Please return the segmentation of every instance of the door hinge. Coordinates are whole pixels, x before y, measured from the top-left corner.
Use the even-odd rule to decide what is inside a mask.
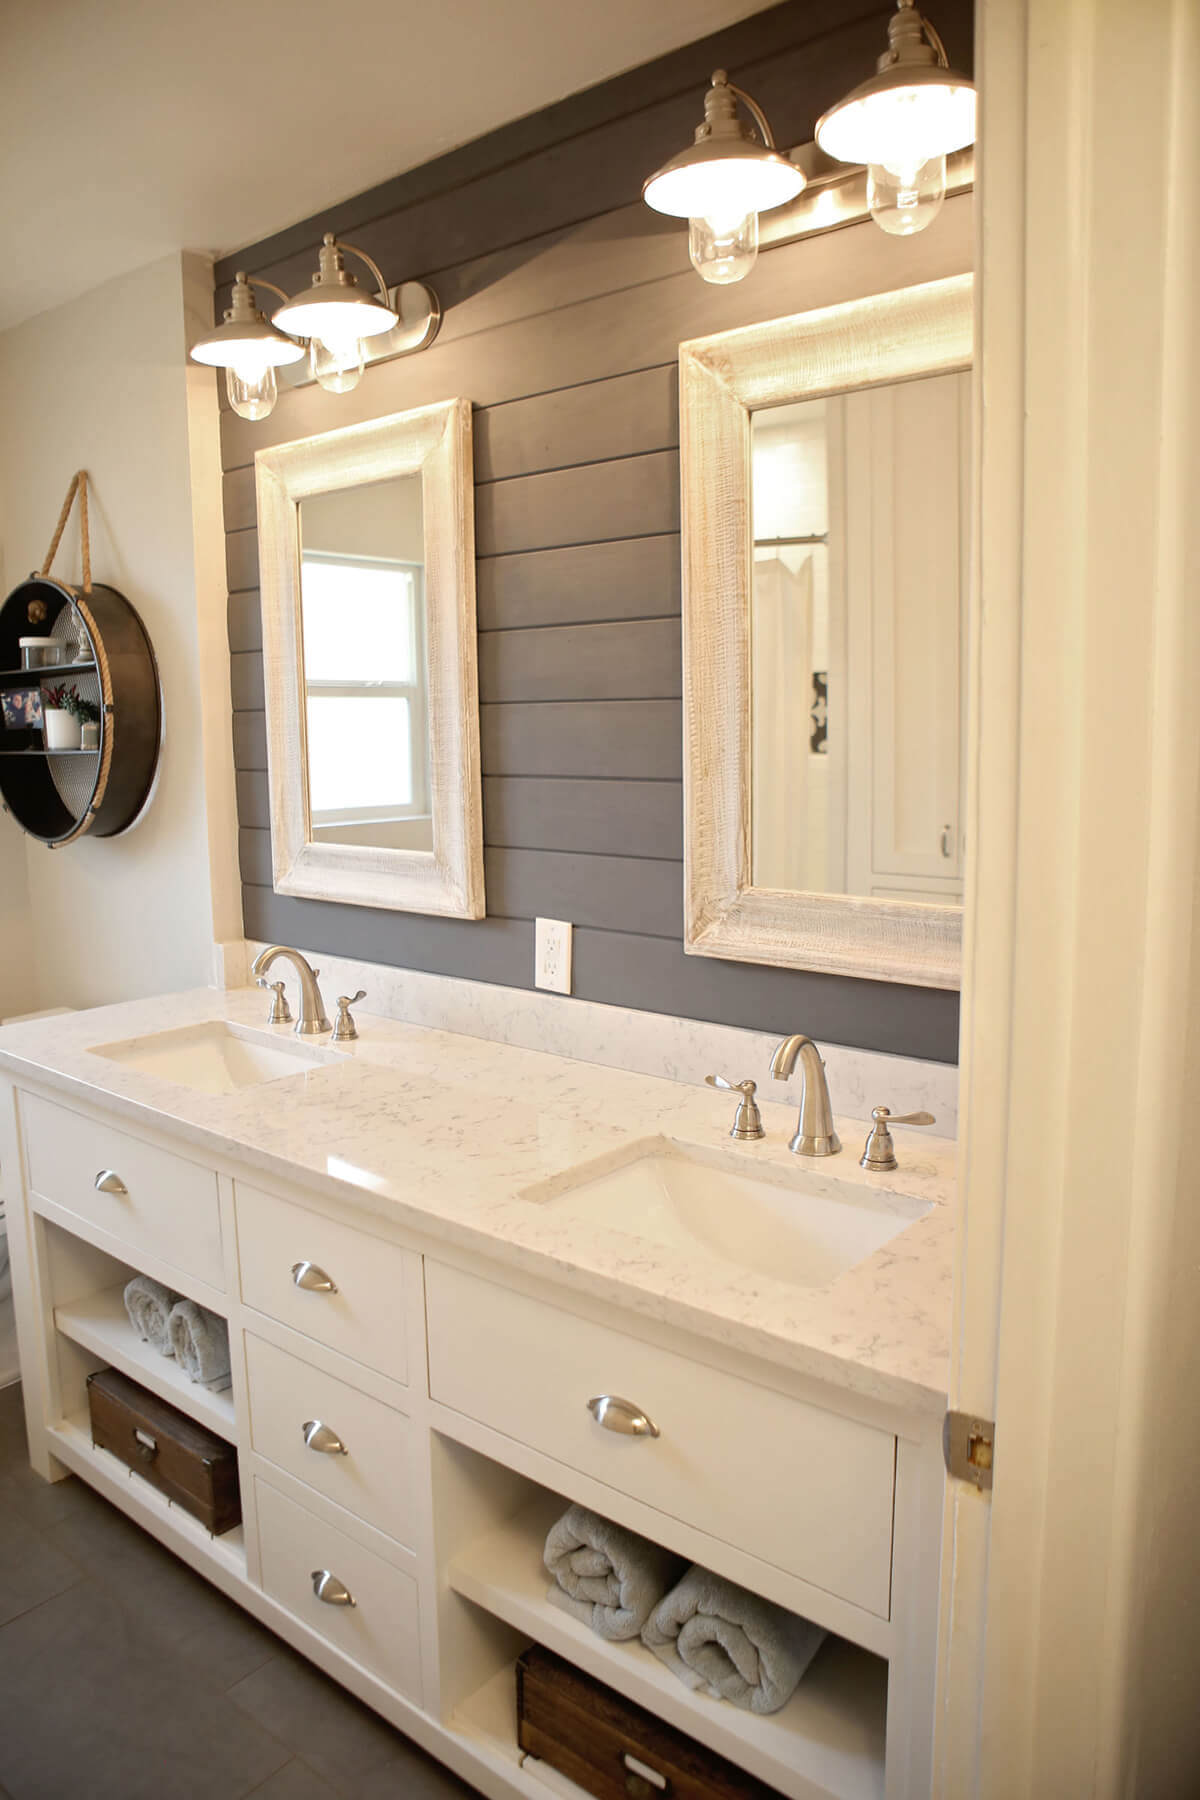
[[[995,1435],[995,1421],[957,1412],[946,1412],[943,1428],[943,1449],[946,1469],[950,1476],[970,1483],[982,1491],[992,1489]]]

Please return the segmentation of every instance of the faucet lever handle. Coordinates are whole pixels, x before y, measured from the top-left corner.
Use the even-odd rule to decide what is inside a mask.
[[[898,1167],[890,1126],[896,1124],[926,1126],[935,1123],[934,1115],[924,1110],[904,1115],[892,1115],[886,1106],[877,1106],[872,1109],[872,1127],[859,1162],[863,1168],[873,1171],[890,1171]]]
[[[766,1134],[762,1124],[761,1115],[755,1098],[757,1083],[749,1079],[736,1084],[718,1075],[708,1075],[705,1079],[707,1084],[720,1089],[739,1093],[741,1097],[729,1135],[738,1140],[754,1140],[763,1138]]]
[[[273,996],[268,1022],[270,1025],[292,1022],[292,1015],[284,992],[284,982],[281,980],[270,982],[265,975],[257,978],[257,985],[272,992]]]
[[[337,1017],[333,1032],[333,1040],[338,1041],[352,1040],[358,1037],[357,1027],[349,1008],[366,997],[366,991],[361,989],[352,996],[341,995],[337,999]]]

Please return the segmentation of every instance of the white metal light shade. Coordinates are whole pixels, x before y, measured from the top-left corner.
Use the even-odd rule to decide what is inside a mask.
[[[879,59],[876,73],[828,110],[816,124],[816,142],[822,151],[840,161],[899,169],[914,169],[936,157],[946,156],[974,142],[976,123],[976,91],[969,77],[950,68],[940,36],[910,0],[897,0],[897,10],[889,22],[889,48]]]
[[[948,155],[974,142],[976,133],[976,91],[969,79],[945,68],[894,69],[865,81],[822,117],[816,128],[816,142],[825,153],[843,162],[887,166],[918,165],[936,156]]]
[[[642,198],[651,208],[666,215],[684,218],[733,218],[773,209],[796,197],[806,185],[804,173],[777,150],[762,110],[741,90],[729,83],[725,71],[717,70],[705,98],[705,120],[695,133],[695,141],[645,180]],[[755,118],[763,141],[756,141],[737,117],[735,100],[741,99]]]
[[[386,299],[387,289],[376,265],[362,252],[337,243],[332,234],[326,234],[320,253],[320,265],[310,288],[286,300],[273,315],[273,323],[289,333],[330,342],[375,336],[393,329],[399,318]],[[345,270],[342,255],[343,247],[362,258],[378,279],[379,295],[371,295],[359,287],[356,278]]]
[[[720,214],[733,215],[770,210],[795,198],[806,185],[804,174],[776,150],[769,150],[746,139],[721,139],[690,146],[645,181],[642,198],[652,209],[670,216],[689,218]]]
[[[305,354],[305,347],[275,328],[258,309],[253,286],[243,271],[236,275],[231,307],[225,312],[223,323],[191,346],[190,357],[199,363],[214,367],[264,370],[300,361]]]

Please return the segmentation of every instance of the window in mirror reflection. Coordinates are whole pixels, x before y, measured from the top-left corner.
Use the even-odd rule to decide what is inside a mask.
[[[306,498],[300,505],[302,630],[307,723],[309,825],[311,841],[432,850],[425,631],[423,526],[420,474]]]
[[[751,860],[753,885],[796,891],[838,893],[954,905],[962,898],[962,664],[966,563],[964,507],[970,376],[956,373],[762,409],[752,415],[753,582],[751,632]]]

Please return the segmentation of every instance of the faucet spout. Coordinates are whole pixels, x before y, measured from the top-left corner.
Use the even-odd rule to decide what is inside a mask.
[[[812,1156],[827,1156],[839,1153],[842,1146],[835,1129],[824,1064],[816,1044],[804,1034],[793,1034],[778,1045],[771,1063],[771,1074],[778,1080],[790,1079],[798,1057],[804,1072],[800,1114],[797,1130],[788,1146],[793,1153]]]
[[[332,1027],[325,1013],[323,1001],[318,982],[319,970],[314,970],[299,951],[283,945],[272,945],[264,948],[254,962],[252,972],[256,980],[265,975],[280,956],[292,964],[299,981],[301,997],[300,1016],[295,1026],[296,1035],[315,1035],[330,1031]]]

